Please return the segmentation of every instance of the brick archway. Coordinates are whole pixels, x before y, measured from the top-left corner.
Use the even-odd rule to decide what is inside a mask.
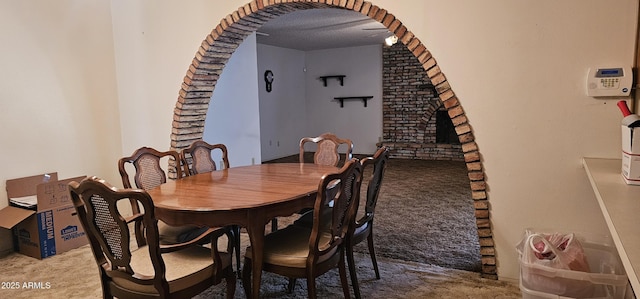
[[[340,8],[359,12],[381,23],[397,36],[402,43],[412,52],[422,65],[435,88],[454,125],[461,144],[468,171],[475,211],[477,230],[479,238],[483,277],[497,279],[495,251],[489,214],[489,207],[483,166],[473,132],[463,109],[436,61],[419,39],[402,24],[395,16],[384,9],[366,1],[356,0],[254,0],[223,18],[202,43],[188,70],[180,89],[174,113],[171,136],[171,147],[178,150],[184,148],[194,141],[202,138],[209,102],[218,79],[230,57],[245,38],[270,20],[287,13],[299,10],[319,8]]]

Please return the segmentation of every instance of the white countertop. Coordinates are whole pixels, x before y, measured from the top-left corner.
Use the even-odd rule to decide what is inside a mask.
[[[583,158],[583,164],[590,181],[622,262],[634,293],[640,294],[640,283],[638,279],[640,272],[640,186],[628,185],[624,182],[621,173],[621,159]]]

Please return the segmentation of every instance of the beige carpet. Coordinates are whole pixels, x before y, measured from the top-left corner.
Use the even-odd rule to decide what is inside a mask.
[[[478,273],[452,269],[436,266],[389,259],[380,256],[379,261],[382,280],[375,280],[368,256],[357,255],[356,259],[363,298],[521,298],[520,292],[517,286],[506,282],[484,279]],[[0,290],[0,298],[101,298],[101,292],[98,271],[88,246],[84,246],[43,260],[38,260],[15,253],[1,259],[2,266],[0,275],[3,286]],[[288,279],[265,273],[262,280],[261,298],[306,298],[306,282],[299,279],[293,295],[285,293]],[[343,298],[338,272],[333,270],[317,279],[319,298]],[[207,290],[195,298],[224,298],[224,285],[218,285]],[[235,298],[245,298],[244,292],[239,281],[236,290]],[[18,282],[18,289],[5,289],[7,282]],[[36,282],[32,285],[44,287],[43,289],[28,288],[29,282]]]
[[[521,298],[520,291],[516,285],[494,280],[481,279],[479,272],[480,263],[479,248],[466,170],[464,162],[403,160],[391,159],[379,200],[375,225],[376,245],[382,280],[375,280],[365,244],[356,246],[358,273],[363,298]],[[88,247],[83,247],[41,261],[19,254],[13,254],[1,259],[0,277],[2,282],[17,282],[21,287],[13,290],[0,287],[0,298],[101,298],[97,268]],[[306,298],[306,282],[300,279],[293,295],[285,293],[288,279],[265,273],[262,280],[262,298]],[[319,298],[343,298],[338,272],[334,270],[317,279]],[[215,286],[197,298],[223,298],[224,286]],[[42,289],[22,288],[23,284],[31,282],[50,288]],[[242,283],[238,284],[235,298],[245,298]],[[285,226],[296,216],[279,219],[280,226]],[[249,244],[245,238],[242,242],[243,249]],[[286,158],[277,162],[288,162]]]
[[[477,231],[475,213],[466,164],[462,161],[412,160],[405,159],[390,159],[388,165],[379,195],[374,224],[375,246],[378,256],[476,272],[481,272],[480,246]],[[272,160],[271,162],[298,162],[298,155]],[[363,253],[367,252],[366,246],[360,246],[356,250]],[[307,159],[312,161],[312,152]]]

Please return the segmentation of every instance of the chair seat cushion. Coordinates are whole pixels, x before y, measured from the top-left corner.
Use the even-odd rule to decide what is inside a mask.
[[[264,240],[263,263],[290,267],[301,268],[305,268],[307,259],[309,255],[309,240],[311,232],[310,228],[297,225],[290,225],[267,235]],[[331,236],[329,233],[322,233],[320,239],[319,244],[319,248],[323,248],[329,243]],[[337,250],[335,246],[333,249],[319,257],[318,262],[322,262],[333,256]],[[252,248],[250,245],[246,251],[246,257],[252,259]]]
[[[160,237],[160,244],[172,244],[183,243],[193,239],[205,232],[209,228],[198,226],[193,225],[177,226],[173,226],[169,225],[162,221],[158,221],[158,229]]]
[[[354,232],[353,235],[356,236],[357,236],[365,232],[370,226],[370,222],[366,222],[361,225],[356,227]]]
[[[303,214],[297,219],[292,224],[304,227],[311,228],[313,224],[313,215],[314,211],[313,210],[309,210]]]
[[[187,288],[197,282],[211,279],[214,269],[212,253],[210,248],[199,246],[194,246],[174,252],[161,254],[166,267],[166,278],[172,293]],[[153,276],[155,272],[149,256],[148,246],[144,246],[132,252],[131,268],[140,275]],[[143,285],[137,284],[123,278],[113,277],[113,282],[123,288],[149,294],[156,294],[157,292],[153,285]],[[223,263],[221,268],[224,268],[230,264],[231,258],[229,254],[224,252],[220,252]]]
[[[310,230],[313,226],[313,222],[314,210],[310,210],[301,215],[299,218],[294,221],[294,225],[310,228]],[[321,221],[321,228],[320,226],[321,231],[328,231],[331,225],[332,209],[328,208],[324,210],[323,215]]]
[[[294,221],[294,225],[310,228],[312,228],[313,224],[313,210],[310,210],[301,215],[299,218]],[[328,231],[330,228],[330,217],[331,209],[326,209],[321,228],[324,231]],[[366,222],[361,225],[356,227],[353,234],[355,238],[364,233],[365,233],[370,226],[370,222]]]

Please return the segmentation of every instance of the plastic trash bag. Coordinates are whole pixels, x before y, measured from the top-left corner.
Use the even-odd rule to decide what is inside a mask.
[[[558,269],[563,269],[586,272],[590,272],[589,266],[582,246],[573,233],[567,234],[553,233],[555,234],[533,234],[528,237],[528,250],[533,256],[529,256],[529,260],[536,263]]]
[[[582,245],[578,240],[573,233],[566,234],[562,233],[536,233],[528,232],[525,237],[518,246],[521,260],[521,277],[523,285],[530,289],[563,296],[575,298],[586,297],[593,292],[593,285],[588,281],[576,280],[562,277],[559,272],[568,270],[573,271],[590,272],[590,268]]]

